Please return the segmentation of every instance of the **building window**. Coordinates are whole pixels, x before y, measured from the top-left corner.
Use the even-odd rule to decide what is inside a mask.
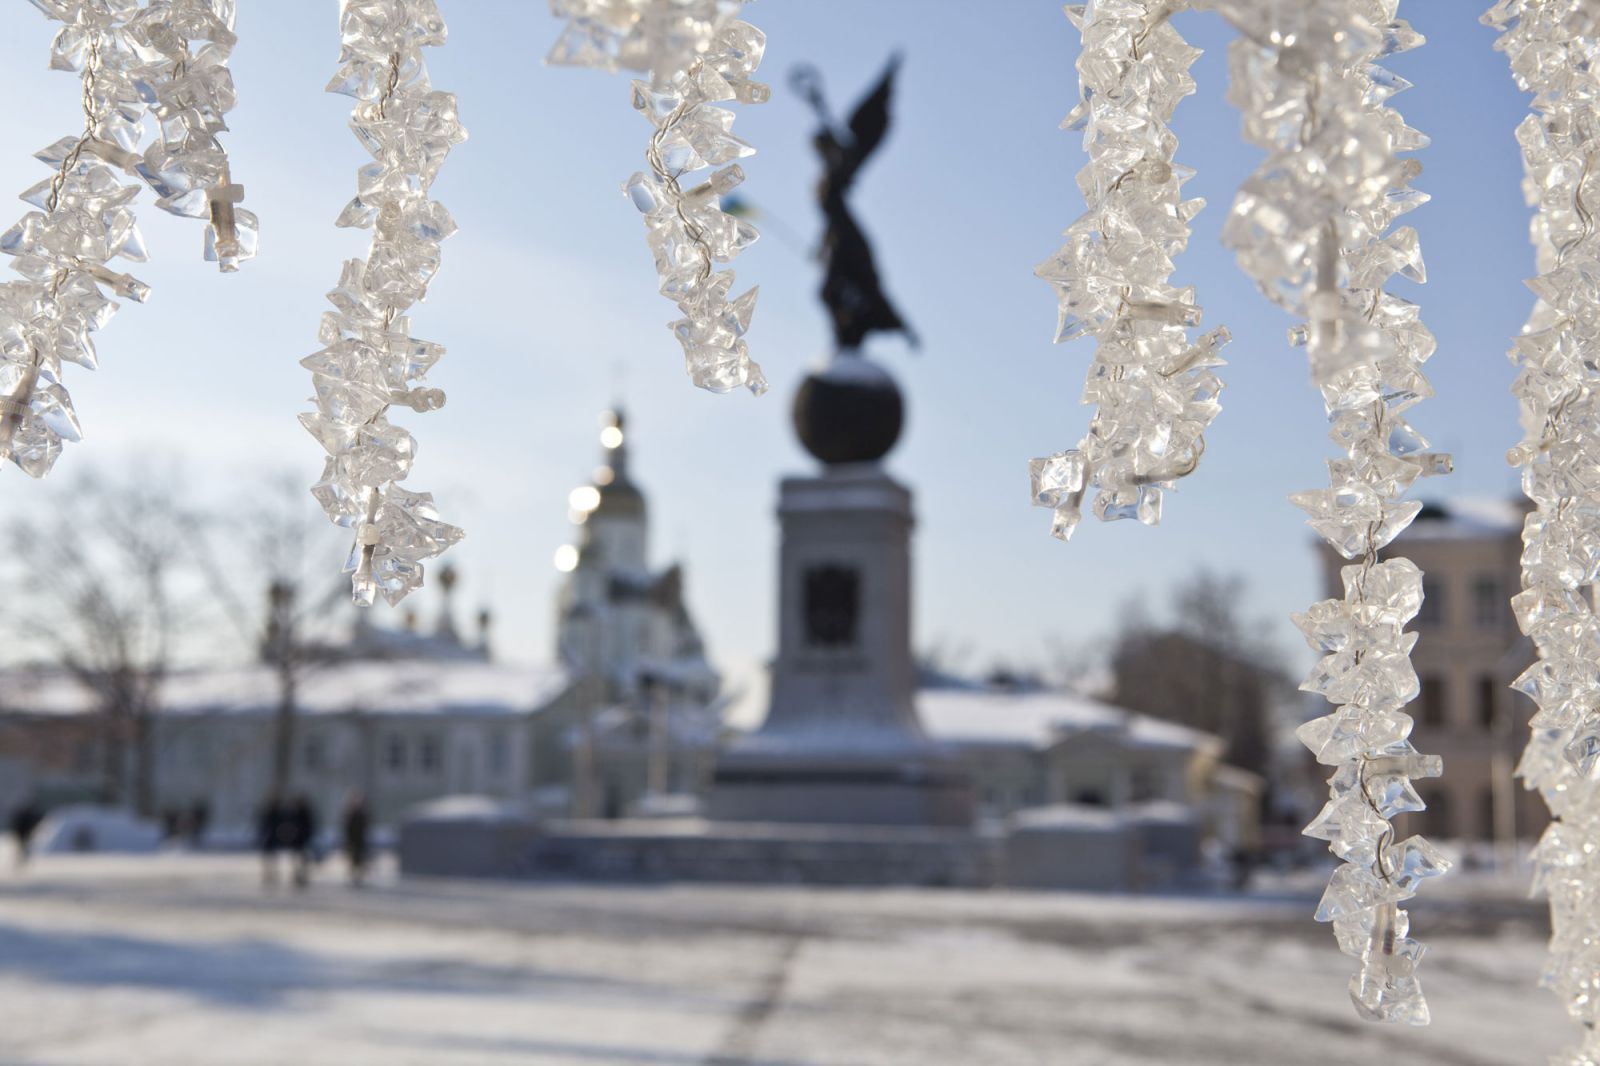
[[[441,747],[439,739],[436,735],[429,734],[422,737],[419,746],[419,769],[426,774],[433,774],[439,771],[441,760]]]
[[[1455,834],[1449,793],[1441,791],[1424,794],[1423,798],[1428,810],[1423,812],[1424,832],[1434,839],[1453,838]]]
[[[1420,683],[1420,715],[1422,724],[1429,726],[1442,726],[1446,724],[1446,698],[1444,679],[1436,676],[1424,676]]]
[[[478,771],[477,749],[469,743],[464,743],[455,749],[456,768],[451,787],[453,791],[480,791],[483,787],[483,780]]]
[[[1153,801],[1162,798],[1162,791],[1164,783],[1161,773],[1155,767],[1141,766],[1134,769],[1131,775],[1130,788],[1130,801],[1136,803]]]
[[[1485,786],[1480,792],[1480,817],[1481,821],[1476,836],[1480,839],[1493,841],[1496,837],[1497,809],[1495,791],[1492,786]]]
[[[1423,600],[1416,621],[1419,626],[1436,627],[1444,624],[1445,616],[1445,586],[1442,580],[1431,575],[1425,575],[1423,581]]]
[[[1491,575],[1481,575],[1475,579],[1473,586],[1474,614],[1474,623],[1478,628],[1491,629],[1500,628],[1503,623],[1505,602],[1501,583]]]
[[[303,762],[306,769],[311,772],[320,772],[326,769],[326,745],[323,737],[317,733],[306,736],[303,746]]]
[[[489,732],[486,748],[488,773],[493,777],[498,778],[505,776],[508,768],[509,742],[506,729],[499,729]]]
[[[402,773],[406,770],[407,756],[407,748],[404,737],[397,735],[391,735],[386,739],[385,748],[385,764],[388,770],[393,773]]]
[[[1499,685],[1496,679],[1490,675],[1482,675],[1477,682],[1477,713],[1480,726],[1484,731],[1494,731],[1498,726],[1497,712]]]

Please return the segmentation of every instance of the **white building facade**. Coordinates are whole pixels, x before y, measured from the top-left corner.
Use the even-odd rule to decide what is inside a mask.
[[[288,792],[306,795],[327,825],[353,791],[365,795],[377,824],[393,825],[414,805],[451,795],[476,794],[546,815],[617,816],[638,811],[647,796],[701,791],[720,731],[719,679],[687,608],[682,568],[650,569],[648,512],[643,494],[629,477],[621,413],[607,414],[601,437],[605,462],[571,500],[579,540],[557,564],[568,572],[557,603],[557,654],[549,667],[494,662],[488,649],[486,611],[476,641],[463,639],[450,611],[451,571],[439,573],[444,604],[433,632],[418,632],[414,613],[399,630],[376,627],[359,611],[342,638],[305,651],[306,664],[296,670]],[[165,679],[146,743],[154,817],[204,821],[219,839],[246,840],[269,793],[282,694],[280,674],[271,662],[183,672]],[[74,801],[119,802],[106,794],[106,721],[90,689],[63,671],[16,668],[0,672],[0,814],[33,797],[48,805]]]
[[[1127,710],[1089,697],[1062,691],[1010,691],[973,686],[923,688],[917,695],[918,712],[930,738],[956,752],[971,775],[978,816],[984,822],[1001,823],[1043,808],[1096,810],[1134,821],[1147,814],[1179,815],[1194,828],[1197,839],[1217,839],[1232,849],[1253,850],[1260,842],[1261,777],[1222,763],[1223,741],[1217,736]]]
[[[351,660],[313,666],[299,681],[293,717],[289,793],[306,795],[326,826],[353,792],[364,794],[378,824],[393,824],[410,805],[444,795],[470,793],[518,802],[535,790],[535,720],[559,712],[576,694],[565,672],[476,661],[416,658],[396,660]],[[278,726],[279,688],[276,670],[263,666],[179,673],[168,680],[150,735],[155,815],[167,820],[201,818],[217,842],[244,843],[252,837],[259,808],[272,791],[271,758]],[[58,673],[12,671],[0,677],[0,729],[12,758],[0,802],[11,806],[30,794],[47,803],[102,799],[97,712],[87,691],[74,678]]]

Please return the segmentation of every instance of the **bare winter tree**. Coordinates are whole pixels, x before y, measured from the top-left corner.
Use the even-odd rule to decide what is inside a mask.
[[[204,606],[184,533],[195,517],[174,490],[180,478],[136,473],[113,482],[85,475],[63,492],[42,496],[5,527],[7,600],[4,618],[12,635],[12,657],[32,658],[70,673],[94,694],[99,710],[103,784],[107,798],[150,815],[155,793],[152,717],[160,705],[162,687],[177,658],[186,630]]]
[[[969,641],[955,640],[947,636],[939,636],[916,653],[915,662],[921,685],[942,685],[963,677],[970,665],[974,649]]]
[[[1115,700],[1122,706],[1216,734],[1224,740],[1226,761],[1260,773],[1267,768],[1272,741],[1272,706],[1288,684],[1279,653],[1266,636],[1267,627],[1244,614],[1245,583],[1242,577],[1202,571],[1173,591],[1168,619],[1158,623],[1139,602],[1129,606],[1110,656]]]
[[[5,525],[0,580],[9,593],[0,603],[0,622],[8,632],[7,658],[65,671],[92,691],[98,710],[95,737],[101,754],[104,798],[151,815],[156,792],[153,718],[160,708],[163,685],[176,665],[201,658],[237,657],[240,651],[272,666],[278,681],[278,704],[272,749],[272,781],[279,790],[287,788],[293,743],[297,685],[318,658],[317,623],[342,593],[343,583],[333,578],[309,581],[311,555],[322,573],[328,558],[337,556],[336,537],[301,486],[284,479],[230,507],[199,509],[180,497],[174,473],[132,469],[112,478],[85,475],[62,492],[43,494],[29,510]]]
[[[295,736],[298,688],[305,674],[327,659],[318,629],[349,587],[344,579],[325,577],[337,532],[313,505],[298,478],[288,475],[269,479],[269,491],[253,493],[239,504],[191,529],[195,557],[221,610],[241,642],[274,670],[277,686],[277,704],[273,728],[271,789],[282,796],[289,790]]]
[[[1103,637],[1083,642],[1071,641],[1059,636],[1047,636],[1045,640],[1045,656],[1042,674],[1051,688],[1091,696],[1105,696],[1104,688],[1109,683],[1105,666],[1108,655],[1107,640]]]

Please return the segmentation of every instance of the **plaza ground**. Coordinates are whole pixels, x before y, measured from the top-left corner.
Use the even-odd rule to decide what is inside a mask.
[[[22,876],[0,871],[0,1062],[8,1066],[315,1066],[505,1064],[693,1066],[1055,1066],[1331,1066],[1381,1061],[1460,1066],[1541,1062],[1574,1037],[1554,999],[1535,987],[1545,934],[1541,908],[1484,879],[1430,884],[1432,899],[1415,907],[1414,930],[1431,945],[1422,973],[1435,1018],[1430,1029],[1385,1028],[1358,1022],[1343,991],[1351,966],[1298,895],[1235,900],[906,890],[870,891],[720,886],[584,886],[397,880],[386,871],[366,890],[350,891],[329,866],[308,891],[265,893],[249,856],[47,857]]]

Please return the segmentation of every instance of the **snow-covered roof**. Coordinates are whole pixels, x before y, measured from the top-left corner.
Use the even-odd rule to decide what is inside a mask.
[[[296,710],[306,714],[334,714],[357,710],[391,714],[461,712],[488,714],[523,714],[545,707],[571,684],[568,674],[556,668],[519,666],[476,661],[416,660],[354,661],[311,667],[297,679]],[[178,672],[167,679],[161,695],[162,712],[171,714],[252,713],[274,710],[279,698],[277,672],[266,664],[241,667]],[[97,709],[94,696],[72,676],[57,672],[6,671],[0,674],[0,708],[35,713],[80,713]]]
[[[1462,497],[1428,504],[1411,526],[1402,533],[1400,539],[1416,541],[1427,540],[1476,539],[1511,535],[1522,528],[1523,512],[1515,501],[1506,498],[1488,497]]]
[[[1010,815],[1009,822],[1014,829],[1096,831],[1120,831],[1131,826],[1192,825],[1197,818],[1191,805],[1170,801],[1150,801],[1119,808],[1079,804],[1057,804],[1019,810]]]
[[[1101,806],[1059,804],[1020,810],[1011,815],[1009,821],[1013,828],[1028,830],[1048,829],[1099,832],[1120,832],[1126,827],[1126,820],[1119,811]]]
[[[473,794],[454,794],[413,806],[408,813],[407,821],[470,823],[477,824],[527,821],[528,814],[517,805],[488,796]]]
[[[916,695],[919,714],[927,732],[937,740],[960,744],[1044,746],[1070,735],[1101,734],[1121,746],[1186,750],[1215,747],[1220,741],[1210,734],[1142,715],[1085,696],[1059,692],[1009,692],[988,690],[924,689]]]

